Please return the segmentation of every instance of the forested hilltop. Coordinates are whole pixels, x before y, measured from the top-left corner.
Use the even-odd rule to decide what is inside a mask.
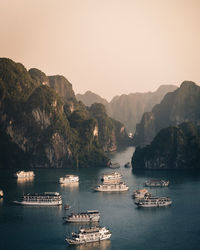
[[[28,167],[53,167],[57,168],[64,167],[76,167],[78,161],[79,167],[99,166],[103,166],[107,164],[109,160],[103,152],[116,150],[118,145],[122,143],[125,144],[129,141],[124,129],[124,125],[108,117],[103,106],[95,104],[92,108],[88,108],[81,102],[77,101],[72,86],[64,76],[46,76],[46,74],[38,69],[34,68],[27,71],[23,65],[6,58],[0,58],[0,167],[19,167],[23,168]]]
[[[156,136],[150,145],[146,145],[144,148],[138,147],[133,155],[132,159],[132,163],[133,169],[157,169],[161,170],[166,169],[200,169],[200,156],[199,158],[200,150],[200,127],[196,126],[189,122],[185,122],[177,126],[171,126],[167,128],[161,130]]]
[[[200,87],[193,82],[184,81],[178,89],[171,93],[168,93],[163,99],[160,104],[156,105],[152,110],[152,112],[145,113],[141,121],[137,126],[136,133],[134,137],[134,143],[138,145],[132,158],[133,169],[199,169],[200,167],[200,120]]]

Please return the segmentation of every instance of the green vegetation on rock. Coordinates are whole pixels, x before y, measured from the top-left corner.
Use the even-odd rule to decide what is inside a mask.
[[[200,87],[193,82],[185,81],[181,85],[178,89],[173,92],[166,94],[160,104],[155,105],[151,112],[145,113],[141,121],[137,126],[136,131],[134,138],[134,145],[142,145],[149,144],[155,136],[160,130],[169,126],[178,125],[181,123],[189,121],[196,125],[200,124]]]
[[[30,69],[28,72],[22,64],[16,63],[9,59],[1,58],[0,61],[0,115],[0,167],[20,167],[39,167],[76,167],[78,162],[79,167],[105,166],[109,160],[105,155],[104,151],[108,151],[112,148],[117,146],[115,142],[118,131],[122,125],[111,119],[107,115],[103,106],[95,105],[89,110],[84,104],[76,100],[72,87],[65,77],[61,76],[54,76],[48,77],[41,71],[37,69]],[[126,137],[125,132],[121,137]]]
[[[174,126],[162,129],[156,136],[150,145],[148,145],[143,148],[138,146],[132,158],[132,163],[133,169],[195,169],[200,168],[200,161],[199,157],[200,151],[200,129],[188,121],[177,126]]]

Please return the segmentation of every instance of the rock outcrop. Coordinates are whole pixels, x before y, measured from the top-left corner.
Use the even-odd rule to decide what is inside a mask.
[[[143,145],[148,144],[152,141],[155,136],[161,129],[166,127],[180,124],[180,123],[189,121],[196,125],[200,125],[200,113],[199,109],[200,105],[200,87],[193,82],[185,81],[181,85],[178,89],[173,92],[166,94],[161,103],[154,106],[151,112],[145,113],[142,118],[140,123],[137,124],[136,131],[134,138],[134,145]]]
[[[111,121],[113,129],[109,131],[107,126],[100,126],[100,122],[96,117],[100,116],[98,109],[93,113],[88,110],[86,106],[76,100],[72,86],[64,76],[54,76],[48,77],[41,71],[37,69],[30,69],[28,72],[23,65],[6,58],[0,58],[0,167],[19,167],[23,168],[30,167],[48,167],[57,168],[77,166],[78,161],[80,167],[99,166],[105,166],[108,160],[103,151],[109,151],[117,148],[117,141],[115,121]],[[105,133],[104,129],[113,135],[116,140],[109,144],[110,138],[104,138],[107,145],[106,149],[102,143],[102,137]]]
[[[200,160],[199,156],[200,152],[200,127],[197,127],[191,123],[187,122],[182,124],[178,126],[169,127],[161,130],[156,136],[150,145],[148,145],[143,148],[138,146],[135,151],[132,158],[132,162],[133,170],[138,169],[157,169],[161,170],[166,169],[200,169]]]
[[[98,128],[99,143],[105,152],[110,152],[115,151],[118,147],[120,145],[128,145],[129,139],[126,133],[125,128],[123,124],[109,117],[108,116],[104,105],[99,103],[93,103],[88,109],[92,117],[96,119]]]

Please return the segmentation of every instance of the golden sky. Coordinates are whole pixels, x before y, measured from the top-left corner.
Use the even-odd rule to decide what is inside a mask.
[[[72,83],[75,93],[83,93],[88,90],[92,91],[109,100],[114,96],[128,93],[154,91],[162,84],[175,84],[179,86],[183,80],[192,80],[199,84],[200,80],[200,0],[0,0],[0,57],[7,57],[24,64],[27,69],[35,67],[43,71],[48,75],[59,74],[63,75]]]

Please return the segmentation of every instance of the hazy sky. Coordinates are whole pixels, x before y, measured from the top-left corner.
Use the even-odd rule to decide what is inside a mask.
[[[0,0],[0,57],[7,57],[24,64],[27,69],[35,67],[43,71],[48,75],[59,74],[63,75],[72,83],[75,93],[83,93],[90,90],[110,100],[113,96],[133,92],[155,91],[160,84],[174,84],[178,85],[185,80],[192,80],[199,84],[200,80],[200,0]]]

